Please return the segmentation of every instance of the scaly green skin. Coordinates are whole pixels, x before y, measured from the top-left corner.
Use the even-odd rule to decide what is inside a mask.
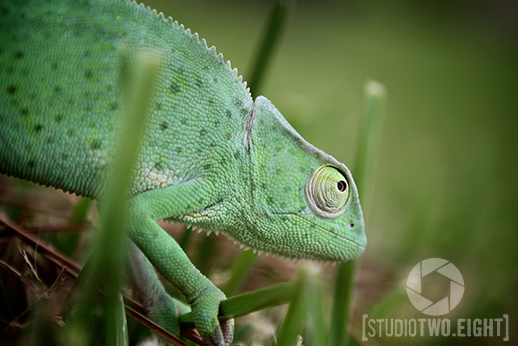
[[[178,245],[154,221],[167,219],[192,225],[211,231],[223,231],[250,247],[288,257],[333,261],[344,261],[360,256],[366,244],[362,213],[356,187],[347,167],[309,144],[290,126],[275,107],[264,97],[258,97],[254,102],[236,70],[202,40],[169,18],[127,0],[79,0],[31,1],[0,0],[0,172],[88,197],[101,198],[119,130],[121,70],[120,49],[151,50],[160,55],[164,63],[160,70],[145,134],[135,169],[130,195],[129,236],[161,274],[181,290],[192,307],[195,324],[206,341],[212,345],[226,345],[232,340],[233,321],[226,321],[220,327],[216,318],[219,304],[226,296],[193,266]]]

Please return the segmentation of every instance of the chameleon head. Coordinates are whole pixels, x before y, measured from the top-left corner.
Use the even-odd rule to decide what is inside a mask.
[[[258,97],[255,102],[253,111],[248,122],[250,161],[252,167],[251,188],[252,203],[248,211],[250,229],[241,235],[235,234],[236,238],[253,247],[293,258],[306,258],[327,261],[346,261],[357,257],[363,252],[367,242],[364,230],[364,222],[357,189],[351,174],[346,166],[308,143],[297,133],[274,106],[265,97]]]

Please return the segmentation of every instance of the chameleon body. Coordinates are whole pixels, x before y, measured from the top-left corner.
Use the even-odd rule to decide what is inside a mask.
[[[305,141],[265,97],[257,97],[254,101],[235,69],[195,34],[160,13],[128,0],[92,0],[16,1],[0,0],[0,172],[87,197],[101,199],[118,135],[120,110],[121,48],[134,51],[151,50],[160,55],[162,62],[154,90],[146,128],[133,174],[128,215],[129,236],[155,268],[182,292],[192,307],[194,323],[209,345],[223,345],[231,342],[233,321],[219,323],[216,317],[219,303],[226,296],[193,266],[176,242],[156,224],[155,220],[166,219],[216,232],[223,231],[238,241],[255,249],[292,258],[306,258],[325,261],[345,261],[360,256],[366,244],[363,218],[356,186],[347,167]]]

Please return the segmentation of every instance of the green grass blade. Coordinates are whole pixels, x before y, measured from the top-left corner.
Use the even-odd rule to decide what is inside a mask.
[[[121,346],[128,344],[127,329],[123,303],[119,292],[123,277],[125,264],[127,239],[125,234],[128,193],[132,176],[132,171],[144,129],[154,83],[158,71],[159,61],[151,52],[132,57],[124,56],[122,75],[124,76],[123,97],[122,130],[113,167],[106,191],[101,203],[100,213],[102,218],[101,229],[96,240],[96,248],[85,279],[88,283],[85,288],[85,296],[68,326],[69,330],[69,340],[74,344],[78,339],[83,340],[84,344],[90,344],[95,335],[88,331],[92,314],[97,314],[100,322],[104,327],[106,344]],[[101,306],[98,305],[100,289],[103,293]]]
[[[263,39],[256,55],[256,59],[253,65],[251,78],[248,78],[248,85],[253,95],[259,95],[266,70],[271,61],[274,50],[279,40],[288,20],[291,16],[295,8],[294,1],[286,0],[278,0],[275,4],[272,10],[267,28],[264,33]]]
[[[231,296],[237,292],[241,288],[243,281],[257,257],[257,254],[251,250],[246,251],[242,251],[238,257],[234,262],[232,268],[232,273],[230,279],[226,283],[223,291],[227,296]]]
[[[347,328],[348,316],[350,308],[352,295],[352,280],[354,276],[355,266],[355,261],[348,261],[350,262],[342,263],[338,266],[333,300],[333,305],[331,321],[329,341],[329,345],[347,345]]]
[[[124,322],[120,317],[122,303],[119,291],[122,280],[127,249],[124,245],[127,241],[125,236],[126,224],[127,198],[132,176],[132,172],[140,143],[144,130],[155,79],[158,72],[159,60],[151,53],[136,56],[134,69],[125,71],[128,76],[124,86],[123,103],[124,107],[123,116],[123,129],[111,178],[107,187],[106,197],[101,204],[102,228],[98,243],[99,255],[94,271],[105,284],[106,328],[106,339],[108,345],[127,345],[126,326],[120,323]]]
[[[276,344],[280,346],[291,346],[296,344],[298,340],[298,335],[300,335],[308,313],[309,301],[314,289],[314,285],[311,280],[307,268],[302,267],[299,272],[299,276],[296,282],[296,291],[285,318],[281,327],[277,334],[277,340]],[[314,277],[312,281],[317,281]]]
[[[297,284],[292,282],[284,283],[245,293],[222,301],[220,307],[221,313],[218,317],[222,320],[239,317],[250,313],[256,311],[275,306],[281,305],[290,302],[295,294],[297,288]],[[182,329],[186,329],[193,328],[192,317],[190,312],[179,317],[180,325]]]
[[[360,120],[360,133],[359,142],[356,159],[354,166],[355,181],[362,198],[362,205],[367,205],[368,198],[369,180],[373,172],[375,157],[379,143],[385,110],[387,96],[385,87],[380,83],[369,79],[364,86],[364,96],[362,112]]]

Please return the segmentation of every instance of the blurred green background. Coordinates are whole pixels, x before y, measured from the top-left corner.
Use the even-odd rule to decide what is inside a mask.
[[[388,318],[426,318],[415,310],[406,297],[405,286],[408,273],[417,262],[434,257],[448,259],[463,273],[466,288],[462,302],[446,318],[496,318],[509,313],[511,334],[517,335],[518,301],[516,290],[518,283],[518,163],[518,5],[510,1],[371,1],[298,1],[295,14],[280,43],[262,91],[307,140],[347,164],[354,162],[363,83],[369,78],[380,81],[388,89],[388,105],[370,195],[363,195],[369,244],[361,260],[357,283],[358,289],[353,322],[355,330],[361,330],[361,313],[376,314]],[[145,2],[196,31],[236,66],[246,80],[272,1],[152,1]],[[460,339],[412,339],[408,343],[502,343],[502,338]],[[387,338],[386,343],[402,343],[401,339]]]

